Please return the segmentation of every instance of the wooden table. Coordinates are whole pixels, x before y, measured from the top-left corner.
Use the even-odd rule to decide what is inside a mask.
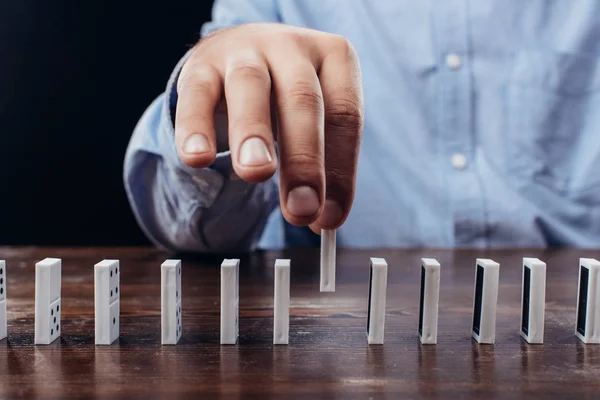
[[[183,337],[178,346],[160,346],[160,263],[171,256],[148,248],[0,248],[0,259],[7,260],[8,282],[8,340],[0,341],[0,397],[105,398],[248,398],[358,398],[497,399],[600,398],[600,346],[582,344],[574,336],[578,257],[600,257],[600,251],[564,250],[473,250],[447,251],[419,249],[409,250],[338,250],[337,293],[319,293],[318,249],[296,249],[242,256],[240,275],[240,336],[238,346],[219,346],[219,267],[222,257],[183,257]],[[34,262],[49,256],[63,258],[62,315],[62,338],[49,346],[34,346]],[[121,337],[114,345],[99,347],[94,345],[94,308],[93,265],[106,257],[121,260]],[[518,336],[521,278],[521,257],[538,257],[548,263],[545,345],[528,345]],[[470,337],[475,257],[490,257],[501,264],[496,345],[478,345]],[[438,345],[420,346],[417,335],[420,257],[435,257],[442,264]],[[385,257],[389,265],[386,330],[384,346],[367,346],[365,333],[369,268],[368,258],[372,256]],[[292,266],[290,345],[272,346],[273,266],[275,258],[291,258]]]

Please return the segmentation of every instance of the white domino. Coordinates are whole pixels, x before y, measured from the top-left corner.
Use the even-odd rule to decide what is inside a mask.
[[[598,260],[589,258],[581,258],[579,261],[579,276],[577,306],[577,314],[575,334],[583,343],[597,344],[600,343],[600,288],[598,284],[600,277],[600,263]]]
[[[4,260],[0,260],[0,340],[1,340],[7,337],[7,323],[6,300],[6,264]]]
[[[166,260],[161,266],[161,343],[164,345],[174,345],[178,343],[182,335],[182,290],[181,279],[182,273],[180,260]]]
[[[320,266],[320,292],[335,292],[336,264],[336,230],[321,230],[321,243]]]
[[[110,345],[119,337],[120,313],[120,269],[118,260],[104,260],[94,266],[95,313],[95,345]]]
[[[536,258],[523,258],[521,310],[521,319],[520,334],[529,344],[542,344],[544,337],[545,303],[546,281],[546,264],[542,261]]]
[[[440,280],[440,265],[437,260],[429,258],[422,258],[421,271],[420,305],[419,320],[419,336],[421,344],[437,344],[437,339],[438,315]]]
[[[239,259],[225,259],[221,265],[221,299],[220,344],[236,344],[237,342],[239,329],[238,325],[239,311]]]
[[[290,259],[277,259],[275,263],[274,294],[274,321],[273,344],[289,344],[289,321],[290,299]]]
[[[368,344],[384,344],[384,338],[386,303],[387,279],[388,266],[384,258],[370,258],[370,279],[369,298],[367,322],[367,338]]]
[[[54,258],[46,258],[36,264],[35,291],[35,344],[49,344],[60,337],[61,327],[61,260]]]
[[[162,344],[177,344],[183,332],[183,316],[181,306],[181,260],[166,260],[160,267],[160,302],[161,332],[160,336]]]
[[[495,340],[496,314],[498,293],[499,277],[499,264],[489,259],[476,259],[474,299],[473,312],[472,337],[478,342],[482,344],[493,344]]]

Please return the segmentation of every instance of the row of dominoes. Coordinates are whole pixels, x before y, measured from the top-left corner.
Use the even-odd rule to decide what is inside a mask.
[[[54,258],[47,258],[35,264],[35,329],[34,340],[35,344],[50,344],[60,336],[61,330],[61,299],[62,263],[60,259]],[[111,344],[119,337],[120,297],[119,260],[105,260],[95,265],[94,272],[95,320],[95,344]],[[7,323],[4,319],[4,328]]]
[[[48,258],[36,263],[35,316],[35,344],[49,344],[60,336],[61,314],[61,259]],[[95,344],[112,344],[119,336],[120,294],[119,260],[104,260],[94,266],[95,300]],[[520,335],[529,343],[543,343],[544,329],[546,274],[546,264],[535,258],[523,258]],[[494,343],[499,279],[499,264],[489,259],[476,259],[472,335],[479,343]],[[594,259],[580,258],[577,309],[576,336],[585,343],[600,343],[600,262]],[[182,335],[182,309],[181,260],[167,260],[161,266],[161,344],[177,344]],[[435,259],[423,258],[421,265],[421,279],[418,334],[422,344],[437,344],[438,309],[440,284],[440,265]],[[236,344],[238,336],[239,296],[239,259],[225,259],[221,266],[221,344]],[[383,344],[384,338],[387,282],[387,262],[381,258],[371,258],[367,323],[367,340],[369,344]],[[290,277],[290,260],[280,260],[275,261],[274,316],[273,344],[287,344],[289,339]],[[7,337],[6,308],[6,263],[0,260],[0,339]]]
[[[35,344],[50,344],[61,336],[61,301],[62,261],[56,258],[47,258],[35,264]],[[119,337],[120,315],[120,269],[118,260],[104,260],[94,266],[95,318],[95,344],[100,345],[110,345]],[[182,335],[182,286],[181,282],[182,270],[180,260],[166,260],[161,266],[161,344],[177,344]],[[239,260],[224,260],[221,269],[221,344],[236,343],[238,334],[239,276]],[[275,268],[274,344],[287,344],[289,331],[290,277],[290,260],[276,260]],[[7,337],[6,293],[6,262],[0,259],[0,340]]]
[[[239,259],[225,259],[221,265],[221,301],[220,344],[236,344],[238,339],[239,325]],[[289,344],[289,320],[290,298],[290,267],[291,263],[289,259],[276,259],[274,267],[274,307],[273,344]]]
[[[62,263],[60,259],[54,258],[47,258],[35,264],[35,327],[34,340],[35,344],[50,344],[60,336],[61,330],[61,299]],[[96,344],[110,344],[119,337],[120,294],[119,271],[119,260],[105,260],[95,265],[94,269],[95,297],[95,336]],[[0,340],[7,337],[6,288],[6,262],[0,259]]]
[[[182,315],[181,298],[182,294],[181,275],[181,260],[166,260],[161,267],[161,344],[177,344],[182,336]],[[239,259],[225,259],[221,265],[220,344],[236,344],[239,331]],[[274,319],[273,344],[288,344],[289,340],[290,279],[290,259],[279,259],[275,261],[274,292]]]
[[[544,338],[546,275],[546,263],[536,258],[524,258],[522,266],[522,281],[520,335],[530,344],[543,344]],[[499,281],[499,264],[489,259],[476,259],[473,309],[472,336],[478,343],[491,344],[495,343],[496,315]],[[600,261],[588,258],[580,258],[575,336],[585,343],[600,343]],[[438,309],[440,282],[440,265],[435,259],[423,258],[421,268],[420,304],[418,333],[422,344],[437,344]],[[367,330],[369,344],[383,344],[387,265],[383,259],[371,259],[371,272]]]

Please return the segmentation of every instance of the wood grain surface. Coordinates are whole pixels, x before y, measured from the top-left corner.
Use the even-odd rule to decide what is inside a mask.
[[[223,257],[204,257],[166,254],[150,248],[0,248],[0,258],[7,261],[8,339],[0,341],[0,398],[201,398],[420,399],[600,399],[600,345],[584,345],[574,337],[578,257],[600,258],[600,251],[580,250],[456,250],[338,250],[337,292],[319,293],[319,249],[294,249],[241,256],[240,278],[240,337],[237,346],[219,346],[219,266]],[[62,257],[62,338],[49,346],[34,346],[34,263],[46,257]],[[94,346],[94,308],[93,265],[105,258],[118,258],[121,263],[121,339],[110,346]],[[547,278],[545,345],[529,345],[519,337],[521,262],[523,256],[540,258],[548,263]],[[500,282],[495,345],[479,345],[470,338],[475,257],[489,257],[500,263]],[[166,258],[183,259],[183,336],[178,346],[160,346],[160,265]],[[441,278],[438,345],[420,345],[417,335],[421,257],[436,257],[441,264]],[[385,345],[367,346],[365,335],[370,257],[384,257],[389,265]],[[275,258],[291,258],[291,298],[290,345],[272,345],[273,269]]]

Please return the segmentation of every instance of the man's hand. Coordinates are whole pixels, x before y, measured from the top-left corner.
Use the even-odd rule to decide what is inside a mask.
[[[280,198],[283,215],[292,225],[309,225],[313,231],[338,228],[349,214],[354,196],[357,164],[363,125],[363,106],[360,71],[357,55],[347,40],[339,36],[277,24],[248,24],[218,32],[200,41],[184,66],[179,78],[175,136],[178,151],[182,161],[193,167],[207,167],[216,157],[215,110],[225,101],[228,115],[229,141],[233,166],[238,176],[249,182],[262,182],[274,175],[277,165],[274,142],[277,138],[280,167]]]

